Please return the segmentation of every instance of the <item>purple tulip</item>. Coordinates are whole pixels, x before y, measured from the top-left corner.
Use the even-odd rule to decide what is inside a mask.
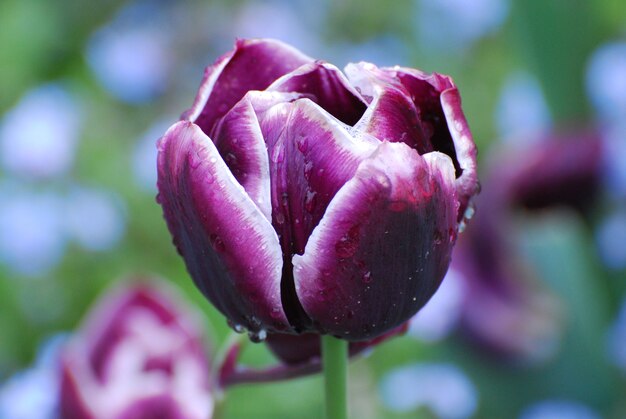
[[[100,418],[123,419],[158,417],[182,419],[206,419],[211,416],[213,408],[212,386],[209,377],[209,365],[200,328],[193,313],[188,312],[172,295],[172,290],[145,283],[139,283],[107,295],[88,316],[80,330],[63,352],[61,359],[62,371],[60,403],[62,417],[76,419],[96,419]]]
[[[527,145],[497,150],[492,159],[492,164],[485,176],[485,191],[476,201],[481,211],[459,241],[455,252],[453,266],[467,283],[461,319],[465,335],[482,348],[507,360],[522,361],[542,361],[553,355],[558,346],[562,331],[563,315],[559,301],[537,281],[538,274],[523,259],[511,238],[511,224],[516,221],[515,214],[524,210],[530,215],[538,211],[558,207],[567,207],[585,213],[592,207],[600,186],[602,165],[602,146],[599,136],[593,131],[579,131],[551,134],[540,141],[531,141]]]
[[[345,77],[334,65],[311,59],[286,44],[270,40],[240,40],[232,50],[207,69],[193,107],[160,139],[158,162],[158,198],[175,244],[197,286],[237,329],[247,328],[253,338],[262,339],[268,332],[332,334],[352,341],[372,339],[404,323],[425,304],[438,287],[448,267],[459,226],[469,202],[477,192],[475,146],[462,111],[458,90],[449,77],[401,67],[380,68],[368,63],[348,64]]]

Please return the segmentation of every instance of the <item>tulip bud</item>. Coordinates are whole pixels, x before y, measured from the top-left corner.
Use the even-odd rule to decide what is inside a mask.
[[[285,44],[270,40],[240,40],[234,49],[208,68],[193,106],[160,138],[158,162],[158,200],[175,244],[197,286],[237,329],[247,328],[253,340],[261,340],[269,333],[307,333],[330,334],[352,341],[371,340],[405,323],[434,294],[447,270],[458,231],[471,197],[477,193],[475,146],[462,111],[458,90],[449,77],[401,67],[380,68],[368,63],[350,64],[345,75],[330,63],[316,61]]]
[[[194,315],[172,296],[172,289],[146,282],[140,282],[133,285],[122,287],[105,296],[90,313],[80,329],[63,352],[61,358],[62,375],[60,401],[61,417],[76,419],[123,419],[153,417],[192,419],[206,419],[211,416],[213,408],[212,390],[209,377],[209,366],[201,331]]]

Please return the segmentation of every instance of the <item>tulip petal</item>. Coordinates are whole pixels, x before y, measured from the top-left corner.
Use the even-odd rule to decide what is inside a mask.
[[[252,331],[259,331],[264,328],[272,330],[285,330],[288,325],[280,300],[280,285],[282,265],[281,249],[273,227],[230,172],[212,142],[196,124],[182,120],[170,128],[159,143],[158,172],[159,201],[163,207],[164,215],[178,251],[184,258],[187,268],[195,283],[209,300],[228,318]]]
[[[267,220],[271,222],[270,182],[269,165],[267,151],[261,130],[254,110],[247,95],[226,114],[220,123],[214,142],[220,154],[233,175],[265,216]]]
[[[480,191],[480,185],[478,181],[476,160],[477,150],[467,122],[461,107],[461,99],[457,88],[453,87],[442,92],[441,97],[441,103],[450,129],[450,133],[452,137],[461,174],[456,180],[456,188],[459,201],[458,220],[462,220],[465,215],[471,200]]]
[[[309,99],[303,98],[290,103],[281,103],[269,108],[258,115],[270,157],[271,195],[273,214],[272,222],[280,239],[285,263],[283,273],[282,301],[291,324],[300,329],[306,329],[306,316],[301,310],[294,290],[291,256],[296,253],[303,253],[308,237],[323,215],[328,204],[345,182],[353,176],[360,162],[374,151],[378,143],[371,139],[356,139],[351,136],[344,125]]]
[[[346,71],[351,81],[371,102],[367,110],[355,126],[353,132],[366,132],[382,141],[397,142],[402,142],[417,150],[421,154],[434,150],[430,140],[433,131],[427,131],[422,125],[419,111],[410,95],[398,81],[382,70],[369,63],[359,63],[346,66]]]
[[[289,365],[295,365],[314,362],[319,362],[321,357],[321,337],[319,333],[304,333],[299,335],[276,333],[271,333],[268,337],[265,343],[273,354],[277,358],[283,363]],[[391,338],[404,334],[408,330],[409,322],[405,322],[399,326],[388,331],[376,338],[368,340],[355,342],[351,342],[349,346],[349,356],[352,357],[357,355],[368,349],[378,345]]]
[[[406,68],[396,68],[399,79],[415,99],[416,106],[425,110],[421,116],[431,124],[434,130],[432,141],[435,150],[443,152],[452,157],[457,174],[456,187],[460,205],[457,219],[462,220],[472,197],[478,193],[479,189],[477,174],[476,156],[477,152],[470,130],[461,106],[461,99],[457,88],[450,77],[434,73],[429,75],[414,69]]]
[[[438,287],[448,267],[451,251],[456,238],[456,223],[457,204],[454,183],[454,168],[449,156],[435,152],[422,156],[403,143],[382,143],[374,155],[361,163],[354,177],[341,188],[330,203],[323,218],[311,234],[303,255],[294,255],[293,260],[296,291],[302,305],[319,330],[353,341],[371,339],[406,321],[425,304]]]
[[[349,125],[353,125],[359,120],[366,109],[365,102],[343,74],[334,66],[328,63],[317,61],[312,63],[308,63],[275,81],[268,89],[268,91],[295,92],[306,94],[322,108],[341,121]]]
[[[215,123],[233,106],[244,96],[247,91],[264,89],[281,76],[313,60],[292,47],[279,41],[264,39],[253,39],[249,40],[237,40],[235,50],[223,56],[212,66],[208,68],[192,108],[183,115],[182,119],[188,120],[197,124],[209,136],[213,139]]]

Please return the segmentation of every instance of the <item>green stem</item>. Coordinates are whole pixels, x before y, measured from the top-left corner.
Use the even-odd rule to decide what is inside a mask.
[[[348,352],[348,345],[347,341],[341,340],[325,334],[322,338],[322,351],[325,385],[326,407],[326,415],[327,419],[347,419],[347,374]]]

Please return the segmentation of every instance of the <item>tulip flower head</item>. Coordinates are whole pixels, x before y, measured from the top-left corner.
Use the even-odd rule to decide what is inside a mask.
[[[158,198],[174,242],[197,286],[238,330],[247,329],[253,339],[261,340],[269,333],[328,333],[350,341],[371,340],[403,324],[429,300],[444,277],[461,222],[472,197],[477,193],[476,150],[461,107],[459,92],[450,77],[402,67],[380,68],[368,63],[349,64],[345,75],[333,65],[313,59],[280,42],[271,40],[239,40],[235,48],[207,68],[194,104],[160,139],[158,161]]]
[[[62,375],[61,382],[60,407],[62,417],[77,419],[134,418],[161,417],[187,419],[205,419],[210,418],[213,410],[212,385],[209,376],[209,365],[200,328],[194,315],[172,298],[172,290],[146,282],[120,289],[106,296],[89,315],[81,329],[62,353],[61,362]]]

